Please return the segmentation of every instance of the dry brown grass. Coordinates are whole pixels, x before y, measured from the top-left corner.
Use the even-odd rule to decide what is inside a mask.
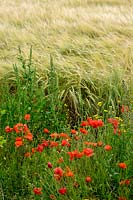
[[[88,76],[88,72],[93,75],[97,72],[101,72],[101,76],[115,68],[121,69],[125,72],[132,72],[133,66],[133,0],[54,0],[0,0],[0,75],[11,69],[13,63],[15,63],[18,52],[18,47],[19,45],[27,56],[31,45],[33,46],[33,56],[40,73],[44,71],[49,64],[49,54],[53,55],[56,66],[59,71],[64,73],[69,76],[75,73],[81,77]]]

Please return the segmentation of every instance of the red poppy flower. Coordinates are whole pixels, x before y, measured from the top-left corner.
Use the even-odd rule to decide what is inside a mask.
[[[119,121],[118,120],[113,118],[109,118],[108,121],[110,123],[113,125],[114,129],[117,129],[119,124]]]
[[[31,153],[30,152],[26,152],[24,155],[24,157],[30,157],[31,155]]]
[[[48,162],[47,166],[49,167],[47,168],[52,168],[52,163],[50,162]]]
[[[92,178],[89,176],[87,176],[85,180],[88,184],[89,183],[92,181]]]
[[[15,125],[14,126],[13,128],[16,133],[20,133],[23,132],[23,124],[21,123],[19,123]]]
[[[127,167],[126,163],[119,163],[118,166],[123,169],[126,169]]]
[[[13,130],[13,128],[11,128],[8,126],[5,127],[5,132],[7,133],[11,133]]]
[[[74,175],[70,168],[67,166],[65,172],[65,176],[69,177],[73,177]]]
[[[57,133],[53,133],[49,135],[51,136],[49,137],[54,138],[59,138],[61,136]]]
[[[70,143],[66,140],[62,140],[61,143],[62,146],[66,146],[70,147]]]
[[[23,131],[26,135],[29,131],[30,133],[30,131],[27,125],[25,124],[23,124]]]
[[[85,135],[89,134],[88,133],[88,131],[86,129],[82,128],[80,128],[80,132],[84,134]]]
[[[54,169],[54,174],[59,175],[61,178],[63,175],[63,171],[61,167],[58,167]]]
[[[88,125],[94,127],[92,128],[97,128],[103,126],[104,126],[104,124],[102,120],[92,120],[91,118],[87,118],[88,124]]]
[[[44,146],[42,144],[38,144],[37,149],[36,147],[36,151],[40,152],[41,154],[44,149]]]
[[[130,180],[126,179],[125,182],[126,185],[129,185],[130,184]]]
[[[81,158],[84,154],[84,152],[80,152],[77,150],[75,150],[71,152],[66,153],[70,156],[70,160],[73,160],[75,158]]]
[[[49,141],[45,140],[43,140],[41,145],[44,147],[48,147],[49,145]]]
[[[44,128],[43,132],[44,130],[44,133],[48,134],[50,131],[46,128]]]
[[[77,152],[79,151],[75,152],[75,157],[79,159],[79,158],[83,157],[84,153],[82,152]]]
[[[94,155],[94,150],[90,148],[85,148],[83,151],[84,154],[88,157],[90,157]]]
[[[130,180],[126,179],[127,180],[121,180],[119,184],[122,185],[129,185],[130,184]]]
[[[102,140],[101,142],[100,140],[98,143],[97,141],[97,146],[101,147],[103,144]]]
[[[15,142],[15,146],[18,147],[22,146],[23,144],[23,142],[22,137],[17,137]]]
[[[64,195],[67,191],[67,190],[64,186],[63,188],[61,188],[57,191],[62,195]]]
[[[128,112],[129,111],[129,107],[124,105],[122,105],[121,110],[122,114],[124,112]]]
[[[73,134],[73,135],[77,133],[78,132],[74,129],[71,129],[71,134]]]
[[[34,188],[33,191],[36,195],[41,195],[42,193],[42,188]]]
[[[25,114],[24,119],[28,121],[29,119],[30,121],[30,114]]]
[[[65,161],[64,160],[62,157],[58,159],[57,163],[61,163]]]
[[[79,126],[88,126],[88,124],[89,126],[88,121],[82,121],[81,125]]]
[[[113,150],[111,149],[113,148],[109,145],[107,145],[103,148],[107,151]]]
[[[54,141],[50,141],[50,148],[57,147],[58,146],[58,142]]]
[[[34,154],[36,152],[36,148],[32,148],[31,152],[32,150],[32,154]]]
[[[33,139],[33,136],[30,132],[28,133],[23,137],[30,141],[34,140]]]
[[[59,136],[63,138],[69,139],[70,141],[70,137],[65,133],[60,133]]]

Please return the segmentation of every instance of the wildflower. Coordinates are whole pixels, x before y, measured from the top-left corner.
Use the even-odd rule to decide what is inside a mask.
[[[85,180],[88,184],[89,183],[92,181],[92,178],[89,176],[87,176]]]
[[[62,146],[66,146],[70,147],[70,143],[66,140],[62,140],[61,143]]]
[[[62,157],[58,159],[57,163],[61,163],[65,161],[64,160]]]
[[[61,136],[57,133],[54,133],[49,135],[51,136],[49,137],[54,138],[59,138]]]
[[[32,150],[32,154],[36,152],[36,149],[34,148],[32,148],[31,152]]]
[[[113,125],[114,129],[117,129],[119,124],[119,121],[118,120],[113,118],[109,118],[108,121],[110,123]]]
[[[58,142],[54,141],[50,141],[50,148],[55,147],[59,146],[58,145]]]
[[[97,141],[97,146],[101,147],[103,144],[102,140],[101,142],[100,140],[98,143]]]
[[[66,153],[70,156],[70,160],[73,160],[75,155],[74,152],[68,152]]]
[[[61,188],[57,191],[62,195],[64,195],[67,191],[67,190],[64,186],[63,188]]]
[[[93,145],[93,142],[89,142],[85,141],[84,144],[89,145]]]
[[[59,136],[63,138],[69,139],[70,141],[70,137],[65,133],[60,133]]]
[[[119,163],[118,166],[123,169],[126,169],[127,167],[126,163]]]
[[[83,157],[84,153],[82,152],[78,152],[78,150],[75,154],[76,159],[77,158],[79,158]]]
[[[71,134],[73,134],[73,135],[77,133],[78,132],[74,129],[71,129]]]
[[[44,149],[44,146],[42,144],[38,144],[37,149],[36,147],[36,151],[40,152],[41,154]]]
[[[130,180],[126,179],[125,182],[126,185],[129,185],[130,184]]]
[[[19,123],[15,125],[14,126],[13,128],[16,133],[20,133],[23,132],[23,124],[21,123]]]
[[[74,175],[70,168],[68,167],[66,167],[66,169],[65,176],[69,177],[73,177]]]
[[[48,168],[52,168],[52,163],[50,162],[47,163]]]
[[[97,104],[100,108],[101,107],[103,103],[102,102],[98,102]]]
[[[49,141],[45,140],[43,140],[41,145],[44,147],[48,147],[49,145]]]
[[[23,137],[30,141],[34,140],[33,139],[33,136],[30,132],[28,133]]]
[[[130,184],[130,180],[126,179],[127,180],[121,180],[119,184],[122,185],[129,185]]]
[[[121,111],[122,113],[127,112],[129,111],[129,107],[124,105],[121,106]]]
[[[30,131],[26,124],[23,124],[23,131],[26,135],[29,131],[30,133]]]
[[[97,143],[95,143],[97,142],[93,143],[93,147],[97,147]]]
[[[89,126],[93,126],[91,127],[96,128],[103,126],[104,126],[104,124],[102,120],[92,120],[91,118],[87,118]]]
[[[63,171],[61,167],[58,167],[54,169],[54,174],[59,175],[61,178],[63,175]]]
[[[25,114],[24,119],[28,121],[30,120],[30,114]]]
[[[84,144],[96,147],[97,145],[97,143],[91,142],[89,142],[85,141]]]
[[[24,155],[24,157],[30,157],[31,155],[31,153],[30,152],[26,152]]]
[[[83,151],[84,154],[88,157],[90,157],[94,155],[94,153],[93,149],[89,148],[85,148]]]
[[[36,195],[41,195],[42,193],[42,188],[34,188],[33,191]]]
[[[88,133],[88,131],[86,129],[82,128],[80,128],[80,132],[84,134],[85,135],[89,134]]]
[[[8,126],[5,127],[5,132],[7,133],[11,133],[13,130],[13,128],[11,128]]]
[[[88,121],[82,121],[81,125],[79,126],[88,126]]]
[[[107,151],[113,150],[111,149],[113,148],[109,145],[107,145],[103,148]]]
[[[43,132],[47,134],[50,132],[47,128],[44,128]]]
[[[66,153],[70,156],[70,160],[73,160],[75,158],[80,158],[85,154],[82,152],[80,152],[76,150],[75,150],[71,152]]]
[[[17,137],[15,142],[15,146],[18,147],[22,146],[23,144],[22,137]]]

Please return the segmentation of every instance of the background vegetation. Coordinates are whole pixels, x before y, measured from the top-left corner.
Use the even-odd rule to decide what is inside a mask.
[[[0,1],[0,134],[1,165],[0,175],[2,178],[0,184],[0,194],[2,199],[33,199],[44,198],[49,199],[49,195],[52,191],[57,199],[72,199],[77,200],[77,193],[79,199],[89,198],[105,200],[117,199],[125,194],[124,200],[131,197],[130,186],[123,189],[119,188],[119,182],[124,179],[132,180],[131,168],[132,164],[131,153],[132,138],[131,138],[133,119],[133,78],[133,16],[132,14],[133,4],[132,0],[59,0],[11,0]],[[110,144],[113,148],[112,153],[105,155],[105,150],[96,149],[96,155],[93,160],[81,160],[77,170],[78,171],[75,181],[79,181],[81,185],[79,193],[70,187],[68,193],[65,197],[60,196],[56,193],[59,186],[54,179],[51,187],[45,186],[42,182],[47,173],[46,163],[50,160],[55,168],[56,166],[56,160],[59,159],[55,148],[48,150],[40,155],[36,154],[31,158],[25,159],[24,154],[41,143],[42,139],[50,140],[50,136],[44,134],[44,128],[48,128],[51,133],[59,133],[63,132],[71,136],[71,129],[76,129],[79,137],[80,124],[82,120],[86,120],[88,116],[94,119],[102,119],[106,126],[101,130],[98,139],[103,142],[103,148],[106,144]],[[33,141],[22,147],[16,148],[14,145],[16,134],[8,135],[5,131],[5,126],[14,127],[18,122],[27,123],[30,130],[33,135]],[[87,129],[95,135],[84,137],[77,143],[72,139],[71,146],[71,152],[75,148],[81,150],[86,147],[82,142],[89,141],[95,143],[99,142],[95,136],[98,133],[91,129]],[[114,118],[118,120],[120,124],[120,131],[126,135],[112,137],[112,127],[107,124],[108,118]],[[86,166],[95,164],[94,170],[90,166],[89,171],[94,179],[90,189],[84,185],[84,181],[87,171],[83,168],[84,164]],[[48,189],[46,196],[34,196],[32,191],[34,187],[43,187],[44,190]],[[65,161],[61,166],[65,169],[70,162],[64,153],[68,151],[67,148],[63,149],[59,144],[62,151],[61,155]],[[118,162],[127,162],[128,168],[125,173],[118,170]],[[31,118],[28,123],[24,118],[25,114],[30,114]],[[74,172],[77,165],[75,161],[71,166]],[[47,183],[51,180],[52,172],[46,178]],[[61,142],[61,139],[55,137],[55,141]],[[31,176],[28,175],[31,164]],[[63,183],[66,187],[67,183],[66,178]],[[125,106],[127,112],[121,110]],[[37,177],[32,175],[37,172]],[[39,161],[39,167],[35,164]],[[52,155],[49,160],[50,151]],[[22,179],[20,186],[18,184]]]

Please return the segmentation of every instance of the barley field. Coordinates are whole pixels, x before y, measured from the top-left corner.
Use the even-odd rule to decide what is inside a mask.
[[[71,76],[71,74],[76,74],[81,77],[88,76],[89,72],[93,77],[98,73],[102,77],[110,74],[113,69],[122,70],[122,73],[131,74],[133,70],[133,0],[22,0],[0,0],[0,74],[2,75],[11,69],[13,64],[16,63],[18,52],[18,47],[21,48],[25,55],[27,55],[31,46],[33,47],[33,58],[40,73],[43,73],[48,66],[50,54],[53,56],[55,65],[58,71],[65,73],[65,75]]]

